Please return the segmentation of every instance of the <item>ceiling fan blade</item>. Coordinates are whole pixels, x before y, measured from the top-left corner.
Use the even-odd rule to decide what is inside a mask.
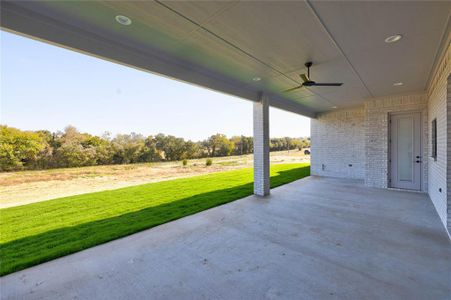
[[[315,86],[340,86],[344,84],[342,83],[315,83],[311,85]]]
[[[299,75],[304,82],[306,82],[310,81],[309,77],[305,74],[301,74]]]
[[[282,91],[285,93],[289,92],[302,88],[302,85],[299,86]]]

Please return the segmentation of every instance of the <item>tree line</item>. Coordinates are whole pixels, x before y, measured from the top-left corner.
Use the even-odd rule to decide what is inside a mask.
[[[161,134],[146,136],[134,133],[128,134],[119,134],[112,138],[110,134],[99,136],[79,132],[74,126],[65,127],[64,131],[52,132],[46,130],[32,131],[25,131],[4,125],[0,125],[0,171],[6,171],[88,166],[99,165],[139,163],[144,162],[173,161],[187,159],[236,155],[241,155],[253,153],[253,137],[239,136],[234,136],[230,138],[223,134],[215,134],[202,141],[195,142],[170,135]],[[310,138],[298,138],[282,137],[284,138],[271,138],[270,151],[276,151],[298,149],[310,147]]]

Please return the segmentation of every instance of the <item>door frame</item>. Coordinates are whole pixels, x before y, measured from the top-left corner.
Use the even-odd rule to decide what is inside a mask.
[[[387,134],[388,138],[387,149],[388,149],[387,154],[388,167],[387,171],[388,177],[388,183],[387,187],[389,188],[400,189],[408,191],[423,191],[423,179],[424,165],[426,157],[424,157],[423,140],[423,130],[424,132],[423,123],[423,112],[420,110],[408,110],[404,111],[397,111],[388,113],[388,130]],[[395,116],[407,114],[412,114],[418,112],[420,123],[419,144],[421,160],[419,181],[420,190],[410,189],[404,189],[392,186],[392,155],[391,151],[392,141],[392,116]]]

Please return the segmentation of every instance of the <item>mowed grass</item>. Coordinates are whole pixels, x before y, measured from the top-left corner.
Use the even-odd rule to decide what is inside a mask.
[[[189,215],[253,194],[253,169],[247,168],[238,170],[147,184],[119,189],[66,197],[22,206],[0,209],[0,226],[1,230],[0,247],[1,260],[0,276],[103,243]],[[310,175],[310,164],[280,164],[271,166],[271,187],[275,187]]]

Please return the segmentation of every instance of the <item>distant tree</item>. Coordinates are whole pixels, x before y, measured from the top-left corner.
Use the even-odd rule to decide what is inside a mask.
[[[270,150],[273,151],[292,150],[297,149],[301,149],[307,147],[309,147],[310,144],[309,139],[305,138],[298,138],[285,137],[281,138],[271,138],[270,141]]]
[[[54,149],[59,146],[56,140],[56,134],[50,132],[46,130],[40,130],[35,132],[40,135],[43,141],[43,148],[38,154],[35,163],[27,165],[27,168],[38,169],[45,169],[55,167],[56,163],[54,159]]]
[[[58,167],[77,167],[93,165],[96,163],[96,153],[93,147],[84,148],[81,144],[77,143],[65,143],[57,149],[56,154],[56,159],[58,163]]]
[[[283,150],[284,144],[283,146],[283,141],[279,138],[271,138],[270,141],[270,150],[273,151],[278,151]]]
[[[183,150],[183,157],[188,159],[197,158],[201,156],[201,154],[199,144],[195,143],[191,141],[187,141],[184,143]]]
[[[64,131],[64,132],[59,138],[59,142],[60,146],[55,150],[55,157],[58,167],[76,167],[93,165],[97,163],[96,144],[100,143],[100,138],[78,132],[76,128],[72,126],[67,126]]]
[[[253,137],[235,136],[229,139],[223,134],[216,134],[203,141],[198,142],[188,141],[174,136],[161,134],[145,137],[137,133],[125,134],[119,134],[112,138],[111,134],[107,132],[101,136],[97,136],[80,132],[73,126],[67,126],[64,131],[52,132],[44,130],[36,131],[24,131],[0,124],[0,171],[28,169],[40,169],[60,167],[75,167],[93,165],[134,163],[159,161],[163,160],[168,161],[196,158],[248,154],[253,152]],[[270,138],[270,150],[275,151],[310,148],[310,138],[296,138],[284,137],[282,138]]]
[[[140,161],[140,157],[142,157],[144,151],[145,141],[143,136],[135,133],[129,134],[119,134],[111,141],[113,154],[112,156],[112,160],[114,163],[121,164],[135,163]]]
[[[235,147],[234,143],[228,139],[224,140],[224,141],[219,149],[218,157],[219,156],[228,156],[232,154]]]
[[[213,149],[211,147],[210,139],[205,139],[207,140],[204,140],[200,142],[200,146],[204,149],[204,152],[206,152],[207,156],[212,156],[212,151]]]
[[[36,162],[38,155],[45,147],[45,141],[39,133],[19,130],[18,129],[1,125],[0,128],[0,171],[21,170],[26,164],[33,164]]]
[[[235,155],[240,155],[247,154],[244,152],[243,145],[243,136],[234,136],[229,140],[234,144],[234,148],[233,153]]]
[[[243,154],[246,154],[253,153],[253,139],[252,137],[248,137],[242,136],[242,144]]]
[[[212,156],[225,156],[229,155],[233,152],[234,148],[234,143],[228,139],[227,138],[224,134],[218,134],[220,133],[213,135],[208,139],[208,147],[211,149],[210,154]]]
[[[163,134],[159,134],[155,137],[156,143],[156,149],[164,153],[164,159],[168,161],[176,160],[180,160],[183,158],[184,150],[184,146],[185,142],[183,138],[179,138],[170,135],[166,136]]]
[[[300,138],[299,141],[300,141],[300,145],[298,147],[299,150],[306,148],[310,148],[310,138]]]
[[[113,161],[113,150],[110,141],[102,137],[92,136],[88,135],[82,144],[85,149],[88,148],[94,149],[95,153],[96,164],[102,165],[107,164],[111,164]]]
[[[156,141],[154,137],[153,136],[149,136],[144,140],[144,145],[141,156],[140,157],[140,161],[145,162],[149,162],[159,161],[163,160],[156,146]]]

